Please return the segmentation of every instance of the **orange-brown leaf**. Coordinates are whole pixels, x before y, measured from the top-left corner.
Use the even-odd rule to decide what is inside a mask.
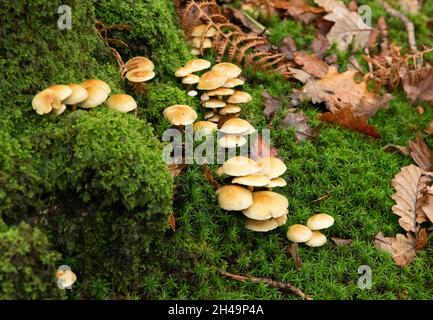
[[[320,120],[331,123],[337,124],[349,130],[360,132],[373,138],[378,139],[380,135],[374,126],[369,124],[367,119],[363,116],[355,116],[352,111],[350,107],[344,107],[346,108],[336,111],[335,113],[327,112],[320,115]]]
[[[424,141],[422,137],[418,134],[417,133],[416,140],[414,141],[410,141],[409,144],[410,151],[410,155],[417,165],[423,170],[427,171],[431,171],[432,167],[433,157],[433,153]]]
[[[173,232],[176,232],[176,222],[174,213],[171,213],[169,217],[169,225]]]
[[[385,251],[390,253],[395,263],[400,266],[406,266],[410,265],[414,258],[416,253],[417,239],[409,232],[405,235],[401,234],[397,234],[395,238],[389,237],[385,237],[382,232],[377,234],[373,242],[375,247],[380,250]]]
[[[321,78],[325,76],[328,72],[328,66],[325,62],[320,59],[315,55],[310,55],[303,51],[293,52],[294,61],[301,66],[303,70],[317,78]]]

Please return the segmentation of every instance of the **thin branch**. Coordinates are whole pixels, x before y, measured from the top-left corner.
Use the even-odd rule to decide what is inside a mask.
[[[259,283],[266,284],[272,287],[288,292],[292,293],[300,297],[305,300],[313,300],[311,297],[305,294],[298,288],[289,283],[285,282],[280,282],[267,278],[259,278],[250,276],[246,276],[238,275],[223,271],[220,271],[220,274],[233,280],[241,282],[250,281],[254,283]]]

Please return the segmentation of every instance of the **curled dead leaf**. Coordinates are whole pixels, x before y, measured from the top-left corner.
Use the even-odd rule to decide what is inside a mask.
[[[320,128],[312,128],[308,123],[308,117],[302,112],[291,112],[284,118],[283,123],[289,127],[293,128],[295,130],[296,142],[298,143],[306,139],[314,140],[317,138]]]
[[[385,237],[381,231],[380,233],[376,235],[373,242],[375,247],[380,250],[390,253],[395,263],[399,266],[407,266],[411,264],[414,258],[416,253],[417,239],[409,232],[405,235],[401,234],[397,234],[395,238],[389,237]]]

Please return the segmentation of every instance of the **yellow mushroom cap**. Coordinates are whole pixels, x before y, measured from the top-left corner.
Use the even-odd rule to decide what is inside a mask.
[[[303,225],[299,224],[295,224],[289,227],[286,235],[288,239],[289,240],[293,242],[299,243],[306,242],[310,240],[313,234],[313,232],[307,227]]]
[[[220,88],[207,92],[208,97],[209,96],[221,96],[232,95],[235,91],[233,89],[225,88]]]
[[[190,74],[190,72],[187,68],[183,67],[180,67],[180,68],[176,70],[175,75],[177,77],[185,77]]]
[[[173,105],[171,106],[166,108],[163,112],[163,113],[165,117],[171,124],[176,125],[188,125],[193,123],[197,118],[197,114],[194,109],[187,105]]]
[[[334,219],[333,217],[329,215],[324,213],[320,213],[312,216],[307,220],[307,226],[312,230],[320,230],[325,229],[331,227],[334,223]]]
[[[81,108],[93,108],[105,102],[107,98],[109,93],[104,89],[98,86],[93,86],[86,88],[86,89],[88,93],[88,98],[79,104]]]
[[[72,91],[71,95],[69,97],[62,101],[64,104],[69,105],[74,105],[79,103],[82,102],[88,98],[88,93],[86,89],[82,86],[78,84],[72,83],[67,85]]]
[[[319,247],[324,245],[327,241],[327,240],[326,236],[319,231],[312,231],[312,235],[310,239],[306,242],[304,243],[308,246],[313,247]]]
[[[35,111],[40,115],[46,114],[50,113],[53,109],[61,109],[62,105],[61,100],[57,92],[53,90],[49,89],[46,89],[42,91],[35,95],[32,101],[32,106]]]
[[[209,132],[216,131],[217,129],[217,124],[213,123],[209,121],[197,121],[199,122],[195,122],[193,126],[193,129],[196,133],[196,131],[205,130],[203,131]]]
[[[66,99],[71,95],[73,91],[72,90],[69,86],[65,85],[51,85],[51,86],[47,88],[56,91],[62,101]]]
[[[282,225],[286,224],[288,216],[288,210],[286,210],[286,213],[279,217],[275,218],[273,218],[277,221],[278,225],[278,226],[282,226]]]
[[[196,48],[192,48],[190,51],[191,54],[195,56],[199,56],[201,53],[201,51],[200,50]]]
[[[205,113],[204,118],[207,119],[211,118],[216,114],[212,111],[214,110],[210,111],[209,111]]]
[[[231,95],[227,101],[229,103],[246,103],[251,101],[252,99],[251,95],[249,93],[242,91],[235,91],[233,95]]]
[[[219,63],[213,66],[211,70],[218,71],[222,72],[222,73],[226,74],[229,79],[238,77],[242,71],[242,69],[233,63],[223,62],[224,63]]]
[[[136,69],[140,69],[144,71],[151,71],[154,69],[154,65],[152,61],[149,59],[145,57],[141,56],[137,56],[132,58],[126,62],[125,66],[129,72],[130,71]]]
[[[280,176],[285,172],[287,168],[283,161],[275,157],[265,157],[261,159],[260,159],[258,163],[261,169],[261,173],[267,175],[271,180]]]
[[[279,177],[277,178],[271,179],[269,183],[265,186],[269,188],[278,187],[283,187],[287,185],[287,183],[283,178]]]
[[[203,101],[208,101],[210,98],[208,94],[206,93],[204,93],[200,96],[200,100]]]
[[[183,77],[182,82],[184,84],[195,84],[199,82],[200,81],[200,77],[196,75],[192,74],[186,75],[188,76]]]
[[[242,136],[228,135],[230,136],[225,136],[218,139],[218,146],[222,148],[235,148],[240,147],[246,144],[247,143],[247,139],[246,139]]]
[[[87,89],[94,86],[98,87],[103,90],[107,93],[107,97],[111,92],[111,89],[109,85],[105,82],[101,80],[97,79],[90,79],[85,81],[80,85],[83,87],[86,89]]]
[[[279,217],[286,213],[288,206],[288,202],[287,198],[280,194],[270,191],[259,191],[253,193],[253,205],[243,211],[244,215],[251,219],[258,220],[266,220],[266,219]]]
[[[196,71],[201,71],[207,69],[211,66],[211,62],[208,61],[204,59],[192,59],[187,62],[184,67],[191,73],[198,72]]]
[[[267,232],[276,229],[279,225],[276,219],[258,220],[251,219],[247,218],[245,222],[245,228],[252,231],[259,232]]]
[[[61,288],[64,289],[72,286],[75,281],[77,280],[77,276],[70,270],[60,270],[56,272],[56,277]]]
[[[249,186],[262,187],[267,185],[270,181],[265,175],[259,174],[250,174],[250,175],[239,177],[234,178],[231,183],[234,183]]]
[[[191,34],[192,37],[202,37],[205,32],[205,37],[211,37],[215,36],[217,30],[212,26],[208,24],[201,24],[203,25],[199,25],[193,28],[193,30]]]
[[[220,207],[225,210],[230,211],[238,211],[247,208],[252,205],[253,201],[253,197],[251,192],[247,189],[239,186],[231,185],[227,185],[219,188],[216,192],[218,196],[218,202]]]
[[[239,113],[241,111],[241,107],[237,106],[239,105],[229,104],[225,104],[227,105],[223,108],[219,110],[219,114],[221,115],[234,114]]]
[[[133,97],[129,95],[125,94],[115,94],[117,95],[112,95],[106,102],[106,104],[108,108],[122,112],[128,112],[133,110],[137,108],[137,104]]]
[[[64,104],[62,104],[59,109],[53,109],[53,114],[58,115],[59,115],[63,114],[66,110],[66,105]]]
[[[200,81],[197,87],[198,89],[203,90],[213,90],[218,88],[222,86],[227,80],[227,76],[223,73],[219,71],[208,71],[201,76]]]
[[[222,165],[222,169],[225,174],[232,176],[245,176],[251,174],[258,173],[260,169],[259,165],[254,160],[244,156],[236,156],[229,159]]]
[[[139,69],[133,69],[126,74],[126,78],[131,82],[138,83],[147,81],[152,79],[155,77],[155,73],[151,70]]]
[[[224,101],[217,99],[211,99],[209,100],[204,102],[203,106],[206,108],[223,108],[227,105],[226,104]]]
[[[218,123],[220,119],[220,116],[218,114],[214,114],[214,115],[206,120],[216,123]]]
[[[211,48],[212,46],[212,42],[209,38],[205,38],[204,37],[203,42],[201,37],[196,37],[192,39],[192,45],[196,48],[203,48],[201,49]]]
[[[250,134],[254,132],[255,132],[255,128],[247,121],[243,119],[237,118],[234,118],[227,120],[220,129],[220,131],[226,134]]]
[[[246,82],[245,81],[239,78],[234,78],[232,79],[228,79],[224,85],[221,87],[228,88],[233,88],[237,86],[242,85]]]

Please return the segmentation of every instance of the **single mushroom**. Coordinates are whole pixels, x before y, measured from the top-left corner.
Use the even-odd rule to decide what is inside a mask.
[[[211,62],[208,61],[204,59],[192,59],[187,62],[184,67],[191,73],[197,72],[200,71],[207,69],[211,66]]]
[[[67,99],[72,93],[72,89],[67,85],[60,85],[56,84],[58,85],[52,85],[47,88],[48,89],[56,91],[62,101],[62,103],[64,103],[63,100]]]
[[[190,85],[198,83],[200,81],[200,77],[196,75],[192,74],[190,74],[184,77],[183,76],[182,83],[185,84]]]
[[[220,131],[223,133],[230,135],[248,135],[254,133],[256,130],[249,122],[243,119],[237,118],[233,118],[228,120],[221,126]]]
[[[254,187],[261,187],[265,186],[270,183],[270,179],[268,179],[265,175],[261,174],[250,174],[250,175],[238,177],[234,178],[232,181],[233,184],[239,184],[243,185],[248,186],[249,190],[253,191]]]
[[[194,27],[191,34],[191,37],[203,37],[203,34],[205,34],[204,37],[211,37],[215,36],[217,31],[212,25],[208,24],[202,24]]]
[[[37,114],[42,115],[50,113],[53,109],[62,109],[62,105],[60,97],[56,91],[49,89],[45,89],[35,95],[32,101],[32,106],[34,110],[35,110]]]
[[[253,193],[253,204],[247,209],[243,210],[243,214],[247,217],[256,220],[266,220],[266,219],[279,217],[286,214],[288,206],[288,202],[287,198],[280,194],[274,192],[268,191],[258,191]]]
[[[249,93],[242,91],[236,91],[228,98],[227,102],[230,103],[236,104],[243,103],[247,103],[251,101],[252,99],[251,95]]]
[[[307,227],[311,229],[312,230],[320,230],[325,229],[331,227],[334,223],[334,219],[333,217],[329,215],[324,213],[320,213],[312,216],[307,220]]]
[[[300,243],[306,242],[310,240],[313,234],[313,232],[307,227],[303,225],[299,224],[294,224],[288,228],[286,235],[288,239],[289,240],[293,242]]]
[[[190,74],[190,72],[187,68],[183,67],[180,67],[180,68],[176,70],[175,75],[175,77],[183,77],[181,78],[185,77]]]
[[[211,39],[207,38],[195,37],[192,40],[192,44],[194,48],[201,49],[199,48],[203,49],[212,48],[212,43]]]
[[[214,117],[215,114],[213,110],[210,111],[206,112],[205,111],[204,118],[206,120],[207,120],[213,117]]]
[[[212,117],[208,118],[207,120],[212,122],[217,123],[220,121],[220,116],[221,115],[217,114],[214,113]]]
[[[210,98],[208,94],[207,93],[203,93],[200,97],[201,102],[202,101],[206,101],[210,100]]]
[[[222,115],[238,114],[241,110],[241,109],[238,105],[230,104],[225,104],[227,105],[223,108],[219,109],[219,114]]]
[[[194,123],[193,128],[194,132],[197,132],[201,130],[205,131],[206,133],[210,133],[217,130],[217,124],[214,123],[209,121],[199,121]]]
[[[127,72],[125,76],[129,83],[134,89],[138,89],[141,93],[145,93],[147,90],[147,86],[144,82],[148,81],[154,78],[155,74],[153,70],[138,69],[134,69],[132,70]]]
[[[149,59],[145,57],[141,56],[136,56],[127,61],[125,65],[126,69],[129,71],[136,69],[140,69],[144,71],[150,71],[154,70],[154,66],[153,62]]]
[[[225,84],[221,87],[226,88],[233,88],[237,86],[244,85],[245,81],[242,79],[238,78],[234,78],[232,79],[228,79]]]
[[[96,86],[87,87],[86,89],[88,93],[88,96],[86,100],[83,101],[78,105],[82,108],[88,109],[93,108],[105,102],[108,97],[109,92],[108,94],[107,90],[99,86],[94,85]]]
[[[252,231],[259,232],[267,232],[276,229],[279,225],[276,219],[258,220],[251,219],[247,218],[245,222],[245,228]]]
[[[225,102],[218,99],[211,99],[209,100],[204,102],[203,105],[206,108],[216,109],[219,108],[223,108],[227,105],[226,104]],[[215,109],[214,112],[216,111]]]
[[[207,92],[207,95],[210,96],[217,96],[219,97],[232,95],[234,92],[234,90],[229,88],[217,88],[219,89],[212,90]]]
[[[245,137],[241,136],[231,135],[227,135],[229,136],[224,136],[220,138],[219,138],[217,142],[219,147],[228,149],[231,148],[235,148],[240,147],[246,144],[247,143],[247,139]]]
[[[258,173],[261,170],[256,161],[247,157],[243,156],[236,156],[231,158],[224,162],[222,166],[224,173],[231,176],[246,176],[246,175]]]
[[[211,69],[213,71],[219,71],[226,75],[228,79],[237,78],[240,74],[242,71],[242,69],[236,65],[232,63],[224,62],[214,65]]]
[[[131,111],[137,108],[137,104],[133,97],[129,95],[125,94],[115,94],[117,95],[112,95],[106,102],[107,107],[111,109],[126,113]]]
[[[58,270],[56,273],[57,282],[60,288],[63,289],[69,288],[76,282],[77,278],[77,276],[72,271],[68,269],[63,269],[65,270]]]
[[[68,86],[72,91],[71,95],[63,101],[64,104],[72,106],[72,110],[75,111],[76,109],[77,104],[78,104],[84,101],[88,98],[88,93],[86,89],[81,85],[73,83],[69,83]]]
[[[319,231],[312,231],[312,235],[310,239],[306,242],[304,243],[308,246],[313,247],[319,247],[324,245],[327,241],[327,240],[326,236]]]
[[[200,81],[198,84],[197,89],[202,90],[214,90],[220,87],[226,82],[228,78],[225,74],[219,71],[209,71],[205,73],[200,77]]]
[[[184,126],[192,124],[197,118],[197,114],[194,109],[187,105],[173,105],[164,109],[163,113],[166,119],[172,124],[176,126]]]
[[[230,211],[237,211],[245,209],[251,206],[253,202],[253,197],[251,192],[247,189],[239,186],[231,185],[227,185],[219,188],[216,192],[218,196],[218,202],[220,207],[225,210]]]
[[[274,178],[270,180],[270,181],[266,186],[270,192],[271,190],[272,192],[272,188],[277,187],[283,187],[287,185],[287,183],[283,178],[279,177],[278,178]]]
[[[276,178],[280,176],[285,172],[287,168],[283,161],[275,157],[265,157],[260,159],[258,163],[261,169],[261,173],[265,174],[268,178],[272,179]]]
[[[97,87],[106,92],[107,96],[111,93],[111,89],[109,85],[105,82],[101,80],[97,79],[90,79],[85,81],[80,85],[83,87],[86,89],[87,89],[91,87]]]

